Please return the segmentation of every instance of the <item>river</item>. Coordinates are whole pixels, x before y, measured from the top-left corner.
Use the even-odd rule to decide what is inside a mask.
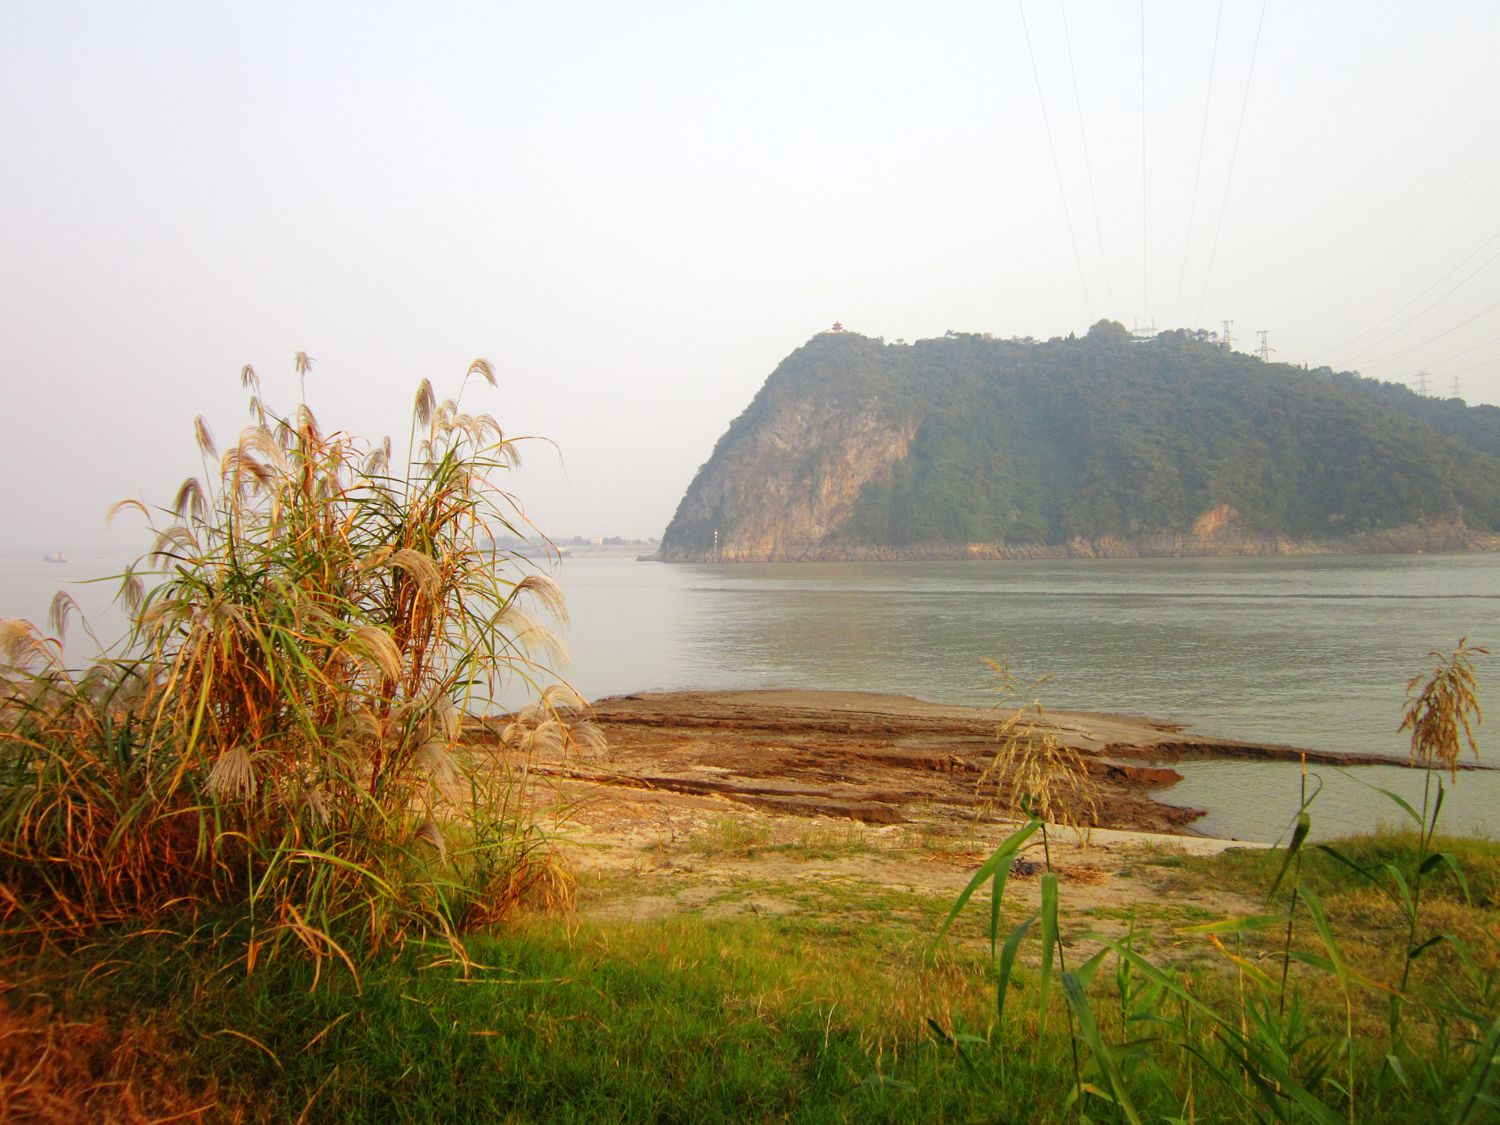
[[[1397,730],[1408,679],[1429,667],[1428,650],[1449,650],[1461,639],[1500,650],[1500,555],[1469,555],[846,564],[662,565],[615,559],[566,559],[558,570],[573,618],[564,635],[574,656],[567,677],[588,697],[657,688],[797,687],[899,692],[945,702],[980,704],[993,701],[988,660],[1004,662],[1023,681],[1049,677],[1037,692],[1049,708],[1142,714],[1185,722],[1198,733],[1339,751],[1404,755],[1407,744]],[[1274,840],[1296,807],[1296,768],[1264,762],[1185,763],[1185,780],[1163,794],[1169,801],[1210,809],[1199,830],[1247,839]],[[1405,814],[1368,785],[1392,788],[1419,802],[1423,777],[1412,771],[1378,767],[1341,772],[1325,767],[1316,771],[1328,787],[1313,810],[1319,835],[1397,823]],[[114,569],[88,558],[63,566],[13,556],[0,561],[0,616],[41,616],[59,583]],[[1500,836],[1500,771],[1461,774],[1443,813],[1451,828]],[[119,629],[101,587],[69,586],[93,607],[104,640]],[[1483,703],[1497,700],[1499,656],[1479,661]]]

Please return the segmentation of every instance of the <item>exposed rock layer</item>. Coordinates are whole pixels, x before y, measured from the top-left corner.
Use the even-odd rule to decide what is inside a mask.
[[[542,773],[613,786],[712,796],[776,813],[847,818],[874,824],[900,823],[935,816],[956,822],[980,815],[1004,815],[1005,786],[981,792],[979,780],[994,758],[998,713],[992,709],[937,704],[899,695],[821,691],[645,692],[597,701],[592,716],[609,740],[606,755],[589,761],[566,755],[536,758],[530,767]],[[1078,751],[1099,788],[1098,819],[1102,827],[1185,833],[1201,811],[1168,804],[1156,798],[1181,775],[1165,764],[1195,757],[1299,760],[1347,764],[1392,761],[1384,757],[1343,755],[1185,734],[1181,726],[1128,716],[1048,711],[1045,722],[1063,744]]]

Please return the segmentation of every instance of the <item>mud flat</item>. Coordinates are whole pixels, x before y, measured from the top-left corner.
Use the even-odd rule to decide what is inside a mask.
[[[994,755],[996,726],[1003,714],[993,709],[937,704],[906,696],[870,693],[772,690],[707,692],[651,692],[605,698],[594,703],[594,718],[608,739],[609,749],[598,755],[535,761],[531,768],[558,781],[589,782],[604,792],[628,790],[733,803],[778,815],[846,819],[870,825],[1005,820],[1006,813],[989,808],[976,783]],[[1207,738],[1177,724],[1130,716],[1076,712],[1048,712],[1045,718],[1063,744],[1080,751],[1099,786],[1099,825],[1106,829],[1189,835],[1202,810],[1178,807],[1157,799],[1165,787],[1181,778],[1169,764],[1187,758],[1299,759],[1357,764],[1391,761],[1377,756],[1353,757],[1284,746]]]

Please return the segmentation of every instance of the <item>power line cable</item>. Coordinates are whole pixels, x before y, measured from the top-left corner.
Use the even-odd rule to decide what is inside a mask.
[[[1348,363],[1357,360],[1387,341],[1424,316],[1465,285],[1497,259],[1500,258],[1499,250],[1435,301],[1377,341],[1349,358]]]
[[[1150,310],[1148,281],[1149,273],[1149,244],[1147,156],[1146,47],[1145,0],[1140,0],[1141,107],[1142,229],[1142,318],[1149,318]]]
[[[1184,251],[1173,309],[1175,319],[1181,308],[1182,294],[1191,244],[1192,232],[1199,192],[1214,77],[1216,69],[1217,50],[1223,14],[1223,0],[1219,0],[1210,64],[1193,186],[1184,244]]]
[[[1361,283],[1347,292],[1341,300],[1331,307],[1320,312],[1325,321],[1330,314],[1339,310],[1366,291],[1373,282],[1388,266],[1405,252],[1459,196],[1500,151],[1499,143],[1475,167],[1459,186],[1440,204],[1427,214],[1426,218],[1403,243],[1372,270],[1364,273]],[[1328,354],[1338,349],[1330,349],[1320,354]]]
[[[1231,154],[1231,159],[1218,218],[1196,319],[1201,322],[1229,196],[1249,97],[1252,86],[1255,66],[1268,0],[1262,0],[1261,8],[1240,112]]]
[[[1500,307],[1500,301],[1496,301],[1462,321],[1428,339],[1412,345],[1370,362],[1366,366],[1379,366],[1410,354],[1439,340],[1495,310]]]
[[[1072,222],[1049,119],[1024,10],[1024,0],[1017,0],[1026,43],[1037,92],[1062,207],[1090,322],[1094,319],[1092,304]]]
[[[1495,337],[1450,355],[1440,360],[1430,363],[1428,367],[1438,367],[1475,352],[1500,343],[1500,337]]]
[[[1065,1],[1059,0],[1070,72],[1082,141],[1089,190],[1109,306],[1113,308],[1114,298],[1108,264],[1091,162],[1090,151],[1082,110]]]
[[[1421,292],[1397,309],[1368,328],[1334,347],[1318,353],[1316,358],[1337,353],[1383,327],[1444,282],[1497,239],[1500,238],[1500,231],[1497,231]]]
[[[1460,375],[1484,368],[1490,368],[1496,365],[1496,360],[1492,358],[1447,373],[1448,377],[1455,378]],[[1453,397],[1461,397],[1456,395]]]

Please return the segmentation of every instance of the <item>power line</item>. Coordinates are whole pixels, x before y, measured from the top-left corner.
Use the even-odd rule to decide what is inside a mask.
[[[1338,311],[1367,290],[1377,276],[1406,251],[1458,197],[1500,151],[1499,143],[1479,163],[1453,192],[1440,204],[1430,212],[1422,223],[1403,243],[1372,270],[1364,273],[1362,283],[1347,292],[1344,297],[1329,309],[1324,310],[1323,315]]]
[[[1500,337],[1495,337],[1434,362],[1431,366],[1439,366],[1493,345],[1500,343]],[[1476,366],[1485,366],[1490,361],[1484,363]]]
[[[1227,205],[1252,82],[1264,20],[1268,0],[1262,0],[1261,8],[1240,112],[1231,154],[1231,159],[1218,218],[1196,319],[1201,321]]]
[[[1024,11],[1024,0],[1017,0],[1026,43],[1037,92],[1057,184],[1074,257],[1084,295],[1089,321],[1093,320],[1092,304],[1083,268],[1061,174],[1054,141],[1041,84]]]
[[[1190,251],[1193,225],[1199,192],[1214,77],[1216,70],[1217,50],[1222,20],[1223,0],[1219,0],[1205,98],[1203,117],[1189,213],[1184,241],[1184,251],[1174,303],[1174,315],[1180,310],[1186,271]]]
[[[1436,307],[1480,273],[1500,256],[1499,250],[1435,301],[1377,341],[1358,352],[1347,361],[1351,362],[1357,360],[1401,332]]]
[[[1393,312],[1363,331],[1332,348],[1318,354],[1318,359],[1326,355],[1335,354],[1382,327],[1424,297],[1500,237],[1500,231],[1497,231],[1422,291]]]
[[[1091,162],[1090,151],[1082,110],[1074,58],[1071,46],[1071,38],[1064,0],[1059,0],[1070,71],[1084,156],[1091,203],[1109,304],[1111,308],[1115,305],[1109,271]]]
[[[1492,368],[1496,365],[1495,359],[1490,359],[1461,368],[1457,371],[1452,373],[1452,377],[1456,379],[1460,375],[1481,369]]]
[[[1500,308],[1500,299],[1458,323],[1430,338],[1369,362],[1367,366],[1379,366],[1405,356],[1429,345],[1495,310]]]
[[[1146,47],[1145,0],[1140,0],[1141,107],[1142,231],[1142,315],[1149,315],[1150,310],[1148,281],[1149,265],[1149,244],[1147,152]]]

